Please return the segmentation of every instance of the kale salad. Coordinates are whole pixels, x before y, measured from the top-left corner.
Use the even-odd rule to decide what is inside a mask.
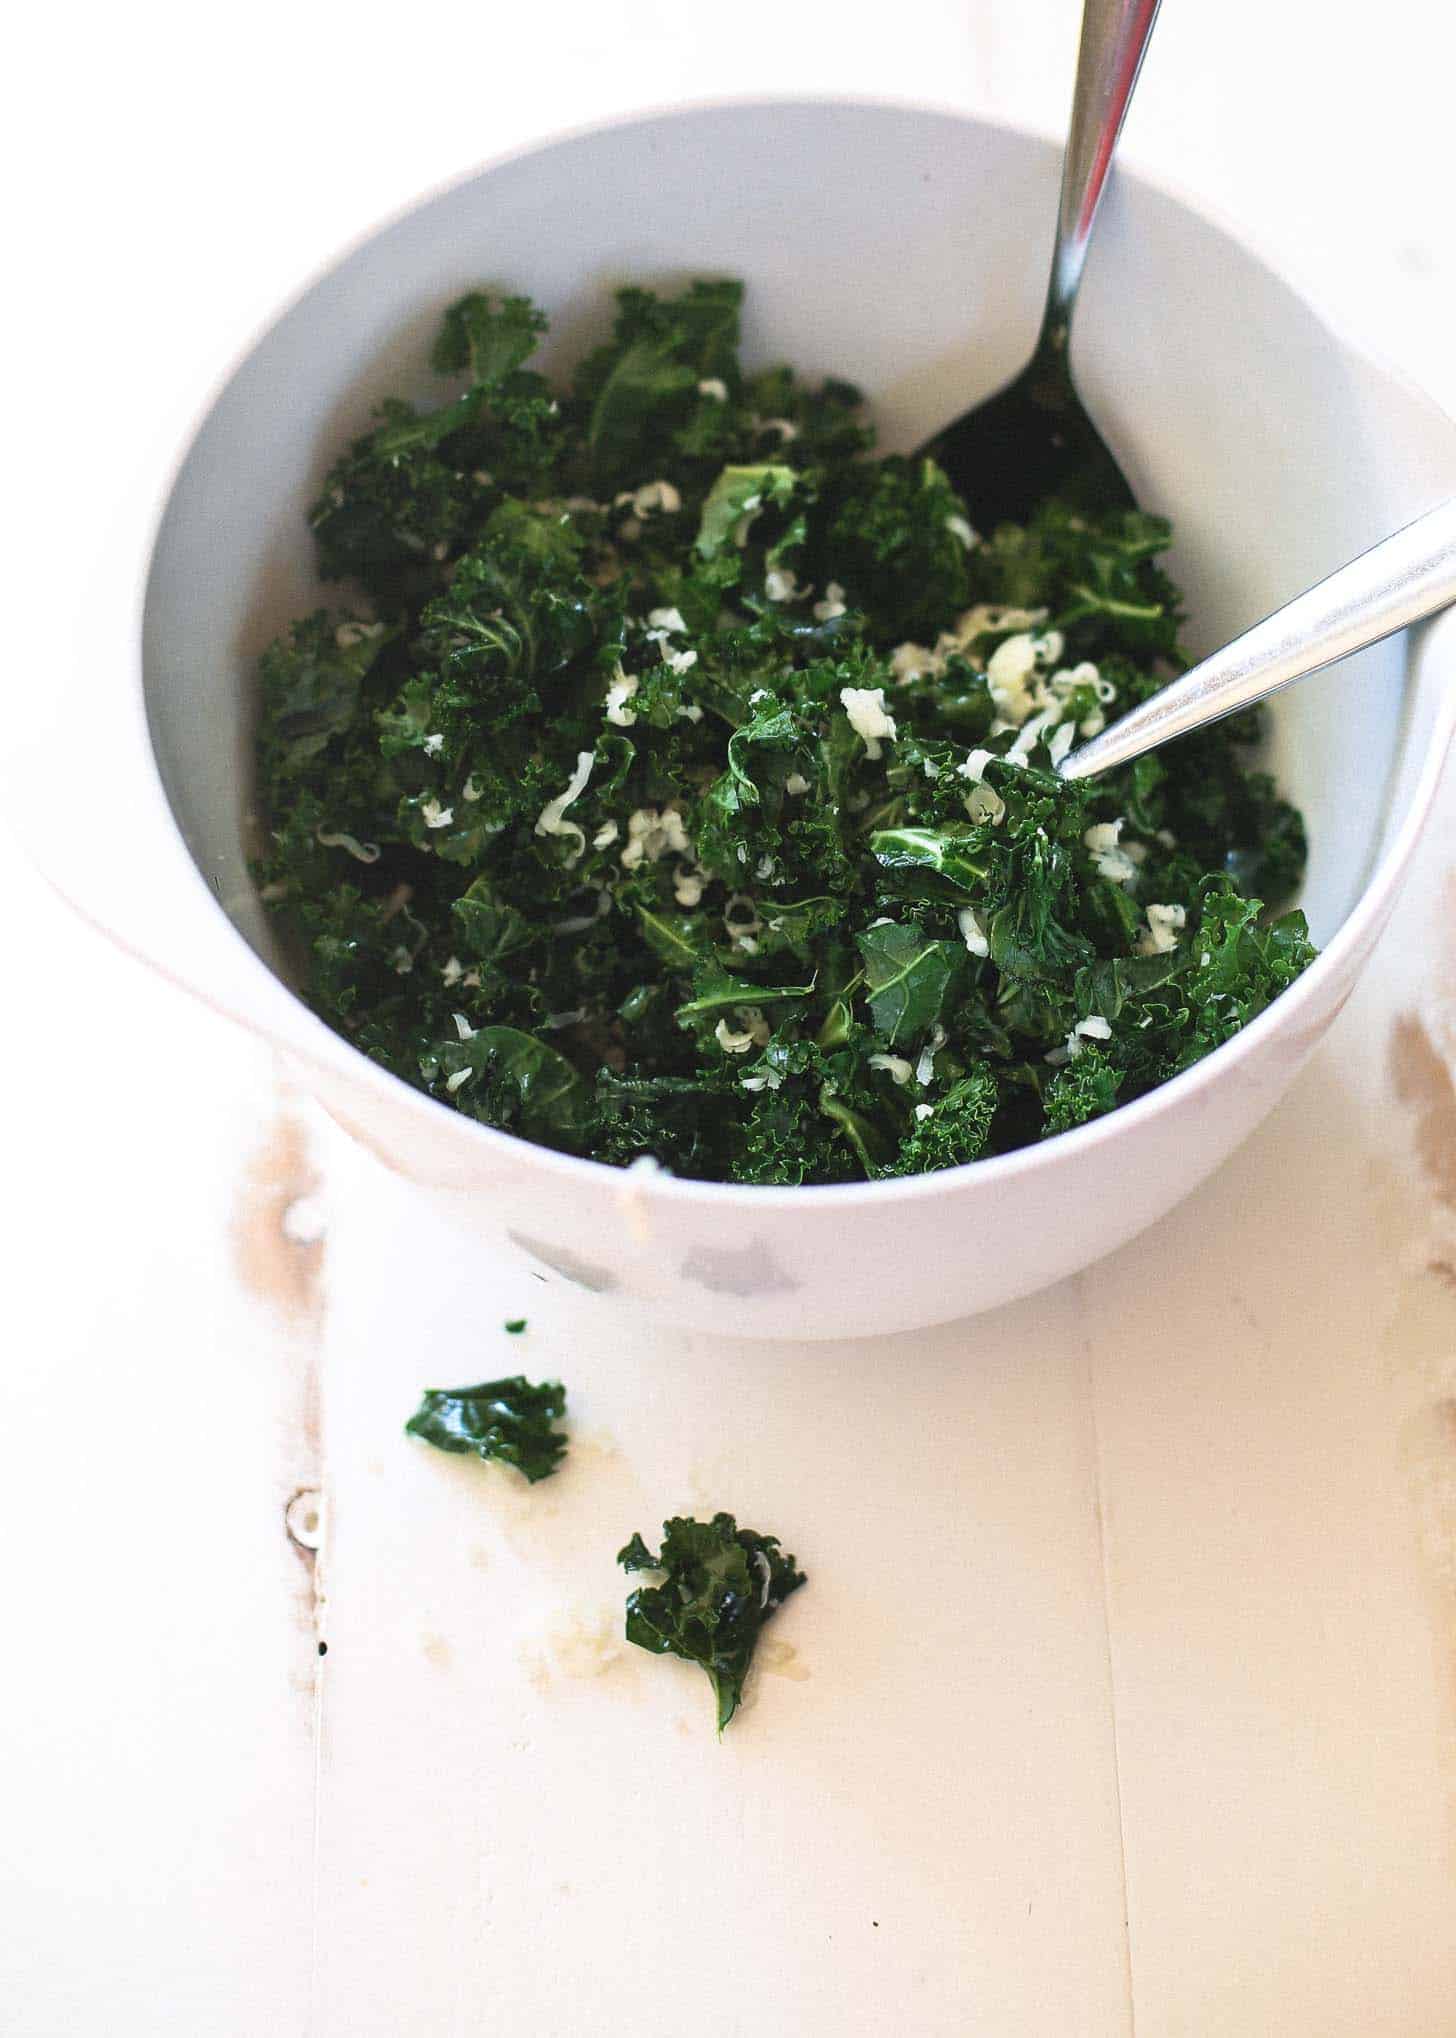
[[[1081,1124],[1183,1071],[1261,1012],[1314,957],[1301,914],[1270,915],[1299,882],[1306,846],[1300,816],[1249,761],[1259,721],[1246,713],[1090,783],[1056,776],[1065,754],[1181,670],[1179,597],[1159,564],[1169,525],[1141,512],[1090,515],[1048,500],[1025,526],[984,530],[930,459],[876,456],[855,388],[739,367],[740,285],[704,280],[674,298],[622,290],[614,332],[558,387],[527,366],[546,321],[527,299],[474,292],[447,312],[432,357],[445,385],[437,408],[390,401],[334,468],[310,517],[321,575],[344,584],[341,605],[301,619],[263,655],[257,749],[261,888],[312,1007],[367,1055],[453,1108],[529,1140],[619,1166],[647,1160],[682,1176],[756,1184],[830,1183],[916,1174],[1014,1149]]]

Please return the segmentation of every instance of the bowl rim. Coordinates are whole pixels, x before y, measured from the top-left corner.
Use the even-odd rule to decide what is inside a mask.
[[[153,496],[133,626],[133,709],[139,718],[144,752],[170,824],[170,841],[194,887],[224,929],[249,980],[283,996],[302,1036],[281,1042],[287,1050],[355,1085],[366,1084],[389,1102],[425,1113],[427,1123],[519,1165],[527,1159],[565,1184],[622,1189],[665,1203],[739,1205],[757,1211],[816,1206],[885,1208],[972,1186],[994,1188],[1091,1152],[1210,1088],[1318,1002],[1326,984],[1378,930],[1429,816],[1456,726],[1456,689],[1447,689],[1402,822],[1377,855],[1365,884],[1338,929],[1299,978],[1233,1037],[1147,1094],[1077,1127],[1000,1155],[918,1175],[833,1184],[762,1185],[682,1177],[640,1162],[627,1168],[550,1148],[472,1118],[393,1074],[329,1026],[245,939],[191,851],[162,775],[148,709],[143,629],[160,537],[180,476],[224,392],[265,339],[322,283],[370,243],[441,199],[517,162],[604,134],[676,123],[711,113],[765,114],[818,111],[922,116],[1011,135],[1041,148],[1058,149],[1059,140],[1033,125],[942,102],[895,94],[747,92],[652,104],[582,121],[509,146],[413,194],[350,237],[306,273],[273,312],[252,328],[213,377]],[[1116,173],[1177,206],[1231,242],[1312,315],[1346,355],[1401,394],[1456,440],[1456,419],[1405,371],[1324,307],[1299,274],[1265,248],[1258,234],[1162,173],[1124,157]],[[1414,671],[1417,645],[1442,619],[1438,616],[1406,633]]]

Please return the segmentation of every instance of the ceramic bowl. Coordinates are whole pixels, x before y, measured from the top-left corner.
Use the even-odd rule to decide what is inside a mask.
[[[554,315],[546,365],[572,358],[604,329],[615,284],[731,273],[747,281],[746,359],[845,375],[869,392],[886,449],[908,448],[1018,367],[1037,322],[1056,196],[1059,151],[1045,140],[946,112],[863,103],[801,102],[701,106],[614,124],[506,157],[381,228],[318,278],[255,343],[199,425],[162,509],[145,579],[141,640],[126,676],[85,710],[91,747],[106,758],[93,824],[107,848],[84,888],[94,916],[225,1011],[279,1043],[333,1117],[477,1234],[498,1238],[582,1285],[691,1327],[809,1339],[902,1330],[1002,1304],[1083,1267],[1150,1225],[1211,1172],[1267,1113],[1339,1010],[1374,947],[1431,801],[1454,710],[1449,626],[1391,642],[1282,698],[1271,763],[1309,818],[1312,852],[1304,902],[1324,953],[1297,985],[1231,1043],[1151,1096],[1043,1145],[926,1178],[856,1186],[772,1190],[641,1177],[547,1151],[479,1125],[400,1083],[323,1026],[286,987],[245,867],[249,707],[256,651],[318,598],[303,515],[326,467],[385,392],[428,393],[427,342],[443,305],[482,281],[530,293]],[[1230,234],[1154,183],[1123,174],[1111,194],[1087,275],[1074,352],[1079,381],[1144,503],[1176,519],[1175,573],[1188,593],[1194,650],[1208,649],[1456,486],[1456,426],[1332,329],[1300,293]]]

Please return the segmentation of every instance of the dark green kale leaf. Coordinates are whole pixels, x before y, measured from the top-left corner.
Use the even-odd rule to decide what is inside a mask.
[[[437,1042],[420,1059],[426,1081],[438,1085],[457,1105],[490,1123],[518,1128],[526,1137],[547,1145],[578,1151],[584,1147],[591,1118],[590,1092],[580,1073],[564,1055],[541,1039],[514,1028],[496,1025],[465,1031],[463,1037]]]
[[[497,300],[478,290],[461,299],[447,311],[432,353],[432,366],[441,374],[467,374],[473,387],[497,385],[521,367],[534,351],[538,337],[547,327],[546,317],[526,297],[510,296]]]
[[[821,1109],[820,1092],[797,1082],[774,1089],[767,1086],[752,1096],[751,1110],[737,1120],[726,1171],[738,1182],[772,1185],[863,1179],[867,1172],[866,1155],[877,1162],[882,1145],[875,1131],[856,1126],[858,1140],[849,1139],[844,1121]]]
[[[886,1171],[897,1175],[912,1175],[966,1164],[978,1158],[985,1149],[998,1104],[998,1086],[990,1067],[978,1065],[928,1105],[929,1115],[918,1119],[902,1144],[894,1165]]]
[[[916,926],[883,920],[856,937],[864,965],[866,994],[874,1027],[890,1046],[912,1042],[929,1032],[966,964],[965,946],[928,937]]]
[[[1117,1101],[1118,1073],[1104,1054],[1096,1047],[1084,1047],[1079,1054],[1056,1072],[1047,1086],[1044,1097],[1047,1132],[1053,1133],[1066,1131],[1114,1108]]]
[[[645,471],[653,444],[684,423],[699,401],[698,383],[730,372],[736,377],[735,354],[743,286],[735,281],[694,283],[684,295],[668,302],[637,288],[618,293],[618,311],[612,340],[585,358],[572,384],[575,403],[584,416],[584,448],[589,469],[600,487],[623,487],[650,479]]]
[[[1193,969],[1183,988],[1195,1023],[1171,1062],[1170,1073],[1189,1066],[1235,1034],[1256,1017],[1309,966],[1316,953],[1309,940],[1306,916],[1296,910],[1266,923],[1260,901],[1242,898],[1230,884],[1214,882],[1204,891],[1202,915],[1188,946]]]
[[[840,583],[880,637],[891,642],[901,639],[933,639],[969,599],[966,507],[932,459],[891,457],[876,463],[858,463],[845,471],[830,500],[827,522],[811,553],[816,570]]]
[[[1172,540],[1167,520],[1133,510],[1093,514],[1054,499],[1040,507],[1026,526],[1002,526],[972,552],[968,568],[973,599],[1023,608],[1046,608],[1079,657],[1096,657],[1112,648],[1145,659],[1151,653],[1174,659],[1181,614],[1176,590],[1154,561]]]
[[[532,1484],[555,1473],[568,1445],[565,1435],[550,1426],[565,1415],[566,1394],[559,1382],[532,1384],[520,1375],[451,1390],[426,1390],[416,1413],[407,1422],[406,1431],[442,1450],[460,1454],[472,1453],[484,1460],[496,1459],[517,1467]],[[524,1329],[524,1322],[506,1325],[507,1329]]]
[[[437,450],[413,405],[391,400],[380,407],[381,426],[357,439],[328,475],[323,493],[309,515],[323,578],[353,578],[384,606],[391,607],[428,589],[440,580],[440,566],[465,544],[488,490],[474,472]]]
[[[982,896],[994,864],[988,831],[960,823],[934,828],[905,826],[878,830],[870,836],[867,849],[884,870],[897,873],[913,872],[918,878],[931,873],[942,885],[936,888],[906,886],[902,877],[896,887],[906,889],[910,896],[936,896],[936,890],[966,898]]]
[[[738,284],[711,281],[672,297],[623,292],[614,333],[558,392],[528,365],[544,320],[525,299],[475,291],[447,311],[433,362],[451,381],[439,406],[391,403],[337,464],[313,517],[321,571],[354,578],[366,599],[357,612],[308,616],[264,655],[259,678],[257,882],[292,968],[315,1010],[394,1074],[485,1125],[620,1167],[647,1156],[682,1176],[756,1183],[836,1183],[956,1166],[1067,1130],[1174,1077],[1259,1015],[1314,956],[1302,920],[1271,916],[1299,884],[1304,825],[1254,759],[1259,716],[1242,715],[1087,784],[1061,781],[1059,758],[1179,670],[1179,598],[1161,563],[1170,533],[1161,518],[1044,503],[1026,524],[973,535],[977,504],[962,505],[932,462],[872,458],[856,391],[737,363]],[[865,740],[865,697],[884,719]]]
[[[383,625],[320,611],[300,621],[264,653],[259,665],[262,698],[260,770],[281,778],[295,778],[305,766],[317,761],[333,740],[349,731],[358,713],[364,680],[392,635]]]
[[[545,491],[561,453],[559,408],[538,377],[520,370],[546,321],[526,299],[471,293],[448,310],[431,357],[438,373],[470,377],[465,393],[431,411],[394,399],[380,405],[378,427],[356,439],[328,476],[323,493],[310,513],[323,577],[354,577],[385,605],[417,597],[445,578],[444,569],[469,543],[507,486]]]
[[[1074,860],[1065,846],[1037,833],[1015,845],[998,900],[991,908],[986,923],[992,961],[1007,975],[1042,979],[1067,973],[1091,957],[1092,942],[1072,926],[1076,901]]]
[[[786,985],[731,976],[714,960],[699,967],[694,976],[693,996],[677,1007],[676,1016],[681,1026],[691,1029],[706,1023],[714,1026],[739,1014],[766,1005],[810,999],[814,994],[815,984]]]
[[[858,1164],[857,1171],[869,1179],[891,1171],[892,1139],[874,1113],[842,1095],[833,1084],[827,1083],[819,1091],[818,1108],[821,1116],[828,1120]]]
[[[661,1584],[636,1587],[627,1600],[626,1638],[651,1653],[671,1654],[702,1666],[714,1690],[718,1733],[728,1725],[742,1699],[744,1683],[762,1626],[806,1580],[792,1556],[783,1554],[777,1539],[738,1528],[733,1515],[720,1512],[707,1523],[680,1517],[664,1522],[661,1547],[654,1556],[637,1533],[619,1553],[618,1562],[629,1572],[652,1570],[664,1573]]]
[[[497,730],[543,704],[539,688],[592,650],[599,637],[615,630],[618,604],[592,586],[583,573],[584,540],[567,519],[510,501],[494,511],[483,529],[481,545],[460,561],[446,589],[424,607],[419,650],[436,677],[424,718],[445,729],[447,758],[468,757],[483,713]]]
[[[453,902],[451,909],[461,948],[478,963],[497,966],[533,940],[533,931],[525,916],[514,907],[502,901],[488,878],[482,877],[475,880],[462,895]]]

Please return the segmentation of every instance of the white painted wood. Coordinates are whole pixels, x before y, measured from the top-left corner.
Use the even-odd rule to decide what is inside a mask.
[[[421,1222],[408,1191],[361,1156],[330,1160],[341,1206],[331,1226],[327,1433],[335,1512],[329,1581],[320,1915],[323,2030],[361,2038],[405,2026],[463,2033],[477,2017],[518,2031],[680,2033],[687,1991],[722,2038],[763,2030],[766,2000],[781,2031],[879,2031],[896,2003],[919,2032],[1119,2033],[1125,2029],[1123,1909],[1085,1352],[1070,1290],[953,1332],[812,1351],[640,1330],[583,1295],[509,1271]],[[624,1648],[617,1547],[671,1512],[720,1508],[787,1540],[811,1578],[780,1616],[754,1706],[717,1745],[702,1673]],[[564,1474],[533,1493],[514,1475],[438,1456],[398,1434],[419,1388],[518,1368],[569,1379],[578,1445]],[[521,1313],[530,1327],[518,1340],[500,1326]]]
[[[307,1333],[239,1286],[230,1229],[244,1172],[279,1107],[266,1059],[75,927],[12,865],[7,934],[25,1002],[0,1001],[11,1215],[0,1449],[12,1668],[0,1687],[5,1842],[0,2026],[28,2038],[91,2033],[678,2031],[670,1984],[728,1973],[740,1987],[694,2020],[707,2033],[1122,2032],[1440,2038],[1452,2024],[1452,1299],[1436,1273],[1451,1224],[1416,1156],[1418,1114],[1388,1083],[1392,1022],[1418,1011],[1438,1051],[1456,1049],[1448,876],[1456,856],[1456,792],[1373,977],[1281,1114],[1193,1203],[1077,1287],[910,1348],[801,1352],[636,1336],[557,1286],[521,1291],[455,1247],[374,1164],[326,1136],[330,1313],[323,1339],[330,1496],[321,1789],[315,1797],[311,1581],[279,1526],[286,1497],[315,1470],[306,1421]],[[750,0],[734,16],[619,0],[496,23],[447,2],[404,46],[396,16],[331,5],[207,15],[155,4],[32,30],[11,252],[39,309],[19,331],[12,471],[26,477],[26,603],[11,602],[13,694],[42,683],[65,618],[88,644],[78,485],[95,493],[95,545],[147,495],[183,423],[252,325],[345,235],[484,154],[572,119],[696,93],[781,87],[919,94],[1055,127],[1070,79],[1075,0],[785,9]],[[1425,0],[1389,0],[1373,36],[1367,9],[1169,4],[1126,135],[1128,152],[1244,221],[1330,304],[1456,402],[1446,103],[1456,28]],[[787,1658],[720,1748],[691,1673],[616,1648],[616,1544],[675,1506],[725,1503],[791,1538],[813,1581],[781,1618]],[[417,1387],[500,1358],[566,1374],[586,1444],[559,1486],[533,1495],[398,1437]],[[521,1309],[533,1323],[519,1358],[498,1324]]]
[[[1449,1028],[1456,977],[1450,886],[1456,855],[1456,788],[1449,791],[1443,823],[1372,976],[1345,1012],[1326,1050],[1260,1135],[1158,1231],[1084,1277],[1081,1301],[1093,1358],[1106,1527],[1110,1622],[1139,2027],[1210,2038],[1299,2030],[1334,2038],[1431,2038],[1449,2030],[1456,1997],[1456,1941],[1452,1934],[1456,1495],[1456,1312],[1449,1229],[1409,1148],[1417,1112],[1456,1181],[1456,1090],[1415,1027]],[[1429,1086],[1415,1106],[1399,1099],[1415,1077]]]
[[[7,1643],[0,1689],[0,2028],[21,2038],[168,2030],[212,2038],[305,2032],[309,1963],[315,1646],[306,1568],[281,1531],[286,1499],[316,1468],[306,1400],[313,1341],[239,1283],[237,1223],[265,1241],[267,1209],[249,1212],[248,1161],[268,1134],[278,1103],[269,1059],[65,916],[9,848],[6,950],[24,963],[0,1009],[6,1082],[5,1353],[0,1379],[0,1527]]]

